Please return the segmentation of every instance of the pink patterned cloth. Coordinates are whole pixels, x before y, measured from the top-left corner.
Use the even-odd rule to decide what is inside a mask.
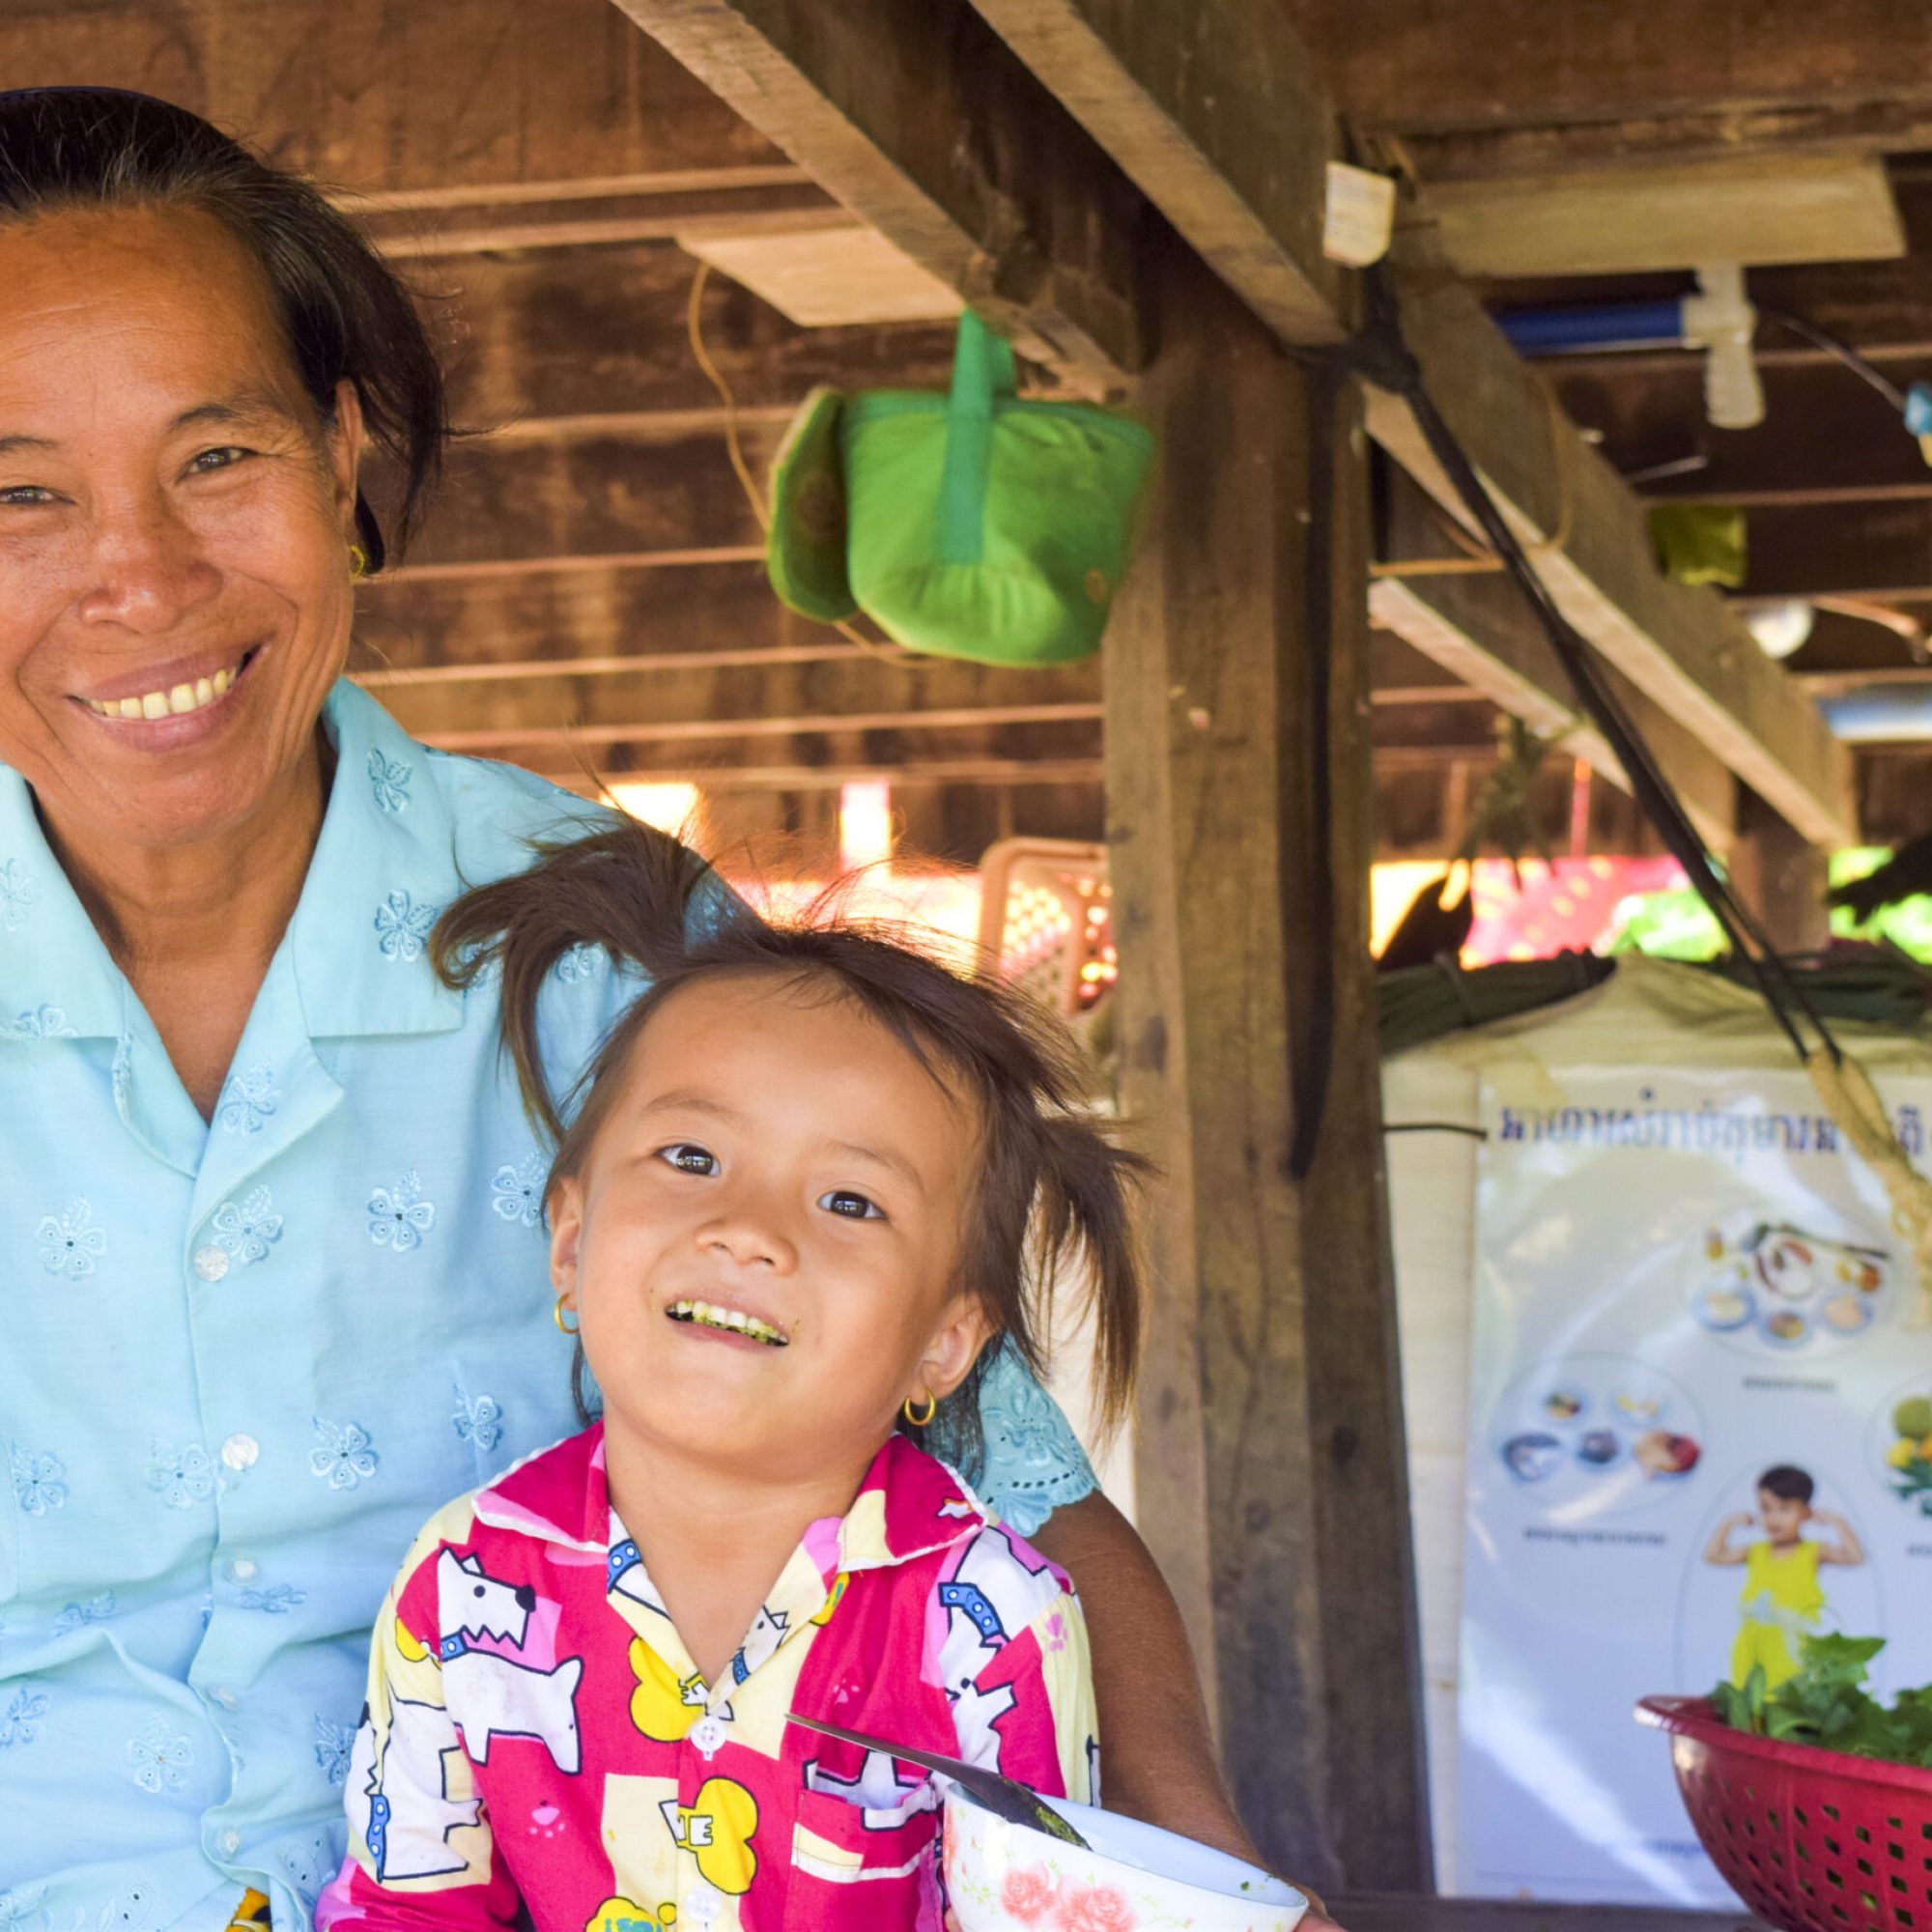
[[[543,1932],[809,1932],[809,1928],[937,1932],[941,1919],[936,1787],[919,1769],[786,1723],[790,1710],[999,1770],[1046,1794],[1090,1798],[1095,1771],[1094,1717],[1084,1624],[1066,1576],[993,1521],[954,1472],[896,1435],[879,1451],[848,1514],[810,1524],[719,1683],[703,1683],[608,1496],[601,1428],[544,1451],[436,1517],[417,1540],[382,1612],[373,1642],[367,1704],[347,1780],[351,1855],[317,1905],[317,1927],[512,1926],[526,1909]]]

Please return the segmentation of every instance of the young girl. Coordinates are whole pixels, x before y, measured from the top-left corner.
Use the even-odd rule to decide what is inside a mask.
[[[347,1791],[352,1854],[317,1907],[318,1927],[535,1924],[547,1932],[939,1926],[936,1788],[917,1768],[786,1722],[793,1711],[1000,1770],[1048,1795],[1094,1796],[1096,1742],[1084,1626],[1066,1577],[987,1517],[966,1483],[922,1442],[970,1460],[977,1379],[987,1349],[1006,1345],[1037,1363],[1057,1266],[1078,1262],[1092,1282],[1102,1406],[1117,1416],[1132,1386],[1141,1296],[1124,1199],[1137,1164],[1078,1113],[1069,1052],[1004,992],[849,924],[780,928],[695,893],[700,869],[669,840],[629,824],[547,854],[533,870],[469,894],[447,912],[435,938],[439,970],[458,987],[500,968],[506,1042],[530,1109],[557,1147],[547,1188],[555,1311],[603,1394],[601,1420],[440,1512],[418,1537],[381,1613]],[[554,1104],[536,1045],[538,993],[558,958],[584,943],[605,947],[646,981],[564,1109]]]

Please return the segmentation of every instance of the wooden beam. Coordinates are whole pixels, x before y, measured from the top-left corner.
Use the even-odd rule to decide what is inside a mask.
[[[1598,452],[1585,443],[1469,293],[1454,285],[1411,288],[1403,300],[1406,332],[1443,415],[1479,468],[1521,539],[1535,550],[1538,573],[1566,616],[1630,681],[1671,714],[1805,835],[1819,842],[1850,842],[1854,833],[1847,759],[1809,702],[1762,653],[1714,592],[1671,584],[1657,570],[1644,510]],[[1463,515],[1459,497],[1435,463],[1406,403],[1372,389],[1368,409],[1369,431],[1451,515]]]
[[[1139,1519],[1193,1631],[1237,1802],[1265,1855],[1320,1886],[1350,1871],[1422,1889],[1427,1842],[1419,1767],[1419,1684],[1367,951],[1369,835],[1363,583],[1367,480],[1355,423],[1337,396],[1278,355],[1259,324],[1187,256],[1164,263],[1163,355],[1137,401],[1163,440],[1164,461],[1145,551],[1117,611],[1103,661],[1123,1113],[1145,1127],[1164,1179],[1151,1216],[1155,1292],[1136,1447]]]
[[[622,11],[850,209],[1009,333],[1035,358],[1088,384],[1116,382],[1141,363],[1145,351],[1137,309],[1135,250],[1141,225],[1140,198],[1073,123],[1052,110],[1041,87],[961,0],[841,0],[838,6],[801,7],[792,0],[615,0]]]
[[[1592,170],[1642,160],[1662,165],[1730,159],[1741,154],[1897,156],[1922,152],[1932,144],[1932,100],[1849,99],[1654,113],[1636,110],[1605,120],[1552,120],[1539,124],[1367,135],[1367,146],[1395,154],[1425,184],[1467,180],[1496,181]]]
[[[73,6],[70,0],[16,0],[0,11],[0,68],[12,85],[117,85],[160,95],[245,136],[275,161],[344,188],[449,196],[462,188],[586,178],[659,176],[782,163],[765,139],[599,0],[543,0],[541,5],[505,7],[500,0],[446,0],[400,7],[391,0],[172,0],[168,6]]]
[[[1904,234],[1882,163],[1873,156],[1760,157],[1445,184],[1425,190],[1414,218],[1434,225],[1435,242],[1455,268],[1471,277],[1621,273],[1690,268],[1716,261],[1780,263],[1896,258],[1905,252]]]
[[[952,757],[874,755],[859,759],[833,758],[814,764],[724,764],[694,759],[678,752],[656,757],[646,748],[605,775],[607,782],[664,780],[693,782],[709,792],[801,792],[836,790],[852,781],[882,781],[895,783],[1017,787],[1100,783],[1104,763],[1098,754],[1082,757]],[[556,756],[552,741],[536,741],[513,760],[558,781],[589,786],[581,764]]]
[[[1627,791],[1631,783],[1608,745],[1583,716],[1566,673],[1543,632],[1529,617],[1513,586],[1491,579],[1428,577],[1380,579],[1371,583],[1369,616],[1465,680],[1467,684]],[[1728,770],[1684,726],[1612,669],[1612,686],[1707,844],[1716,852],[1727,851],[1734,832],[1736,785]]]
[[[383,692],[384,704],[411,733],[475,750],[562,734],[589,743],[642,743],[702,738],[749,739],[831,731],[945,730],[1003,724],[1094,721],[1099,715],[1098,667],[1092,662],[1042,669],[1009,669],[942,659],[884,663],[863,658],[750,666],[723,663],[700,669],[651,669],[646,660],[629,670],[593,679],[391,685]]]
[[[681,246],[754,293],[797,325],[811,327],[957,318],[961,307],[959,296],[871,228],[854,222],[843,228],[767,235],[716,236],[687,229],[677,236]]]
[[[1675,0],[1623,0],[1614,8],[1548,8],[1538,0],[1486,0],[1477,32],[1467,15],[1435,0],[1283,0],[1329,74],[1343,112],[1361,128],[1406,133],[1616,122],[1626,118],[1866,102],[1932,103],[1932,16],[1879,0],[1719,0],[1699,12],[1696,36],[1686,36]]]
[[[1830,938],[1827,903],[1829,852],[1807,841],[1747,790],[1740,813],[1740,832],[1729,868],[1742,895],[1759,919],[1773,946],[1781,952],[1806,952],[1825,947]]]
[[[1196,0],[1189,6],[1149,6],[1130,0],[972,0],[977,9],[1214,270],[1285,342],[1321,343],[1337,339],[1349,305],[1344,270],[1322,253],[1327,164],[1343,153],[1339,125],[1305,50],[1281,9],[1241,0]]]

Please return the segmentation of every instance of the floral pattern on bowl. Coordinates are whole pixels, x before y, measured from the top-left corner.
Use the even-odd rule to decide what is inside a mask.
[[[1292,1932],[1307,1911],[1307,1901],[1285,1883],[1232,1857],[1132,1820],[1058,1800],[1052,1803],[1089,1841],[1089,1849],[1076,1848],[1040,1832],[997,1818],[955,1788],[946,1799],[944,1864],[948,1893],[963,1932]]]

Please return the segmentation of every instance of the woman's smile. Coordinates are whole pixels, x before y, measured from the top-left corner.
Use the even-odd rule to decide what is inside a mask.
[[[258,645],[220,653],[134,672],[113,682],[116,687],[101,695],[75,694],[75,700],[91,714],[117,728],[166,724],[226,708],[222,703],[264,648]],[[177,731],[122,733],[125,740],[160,749],[195,734]]]

